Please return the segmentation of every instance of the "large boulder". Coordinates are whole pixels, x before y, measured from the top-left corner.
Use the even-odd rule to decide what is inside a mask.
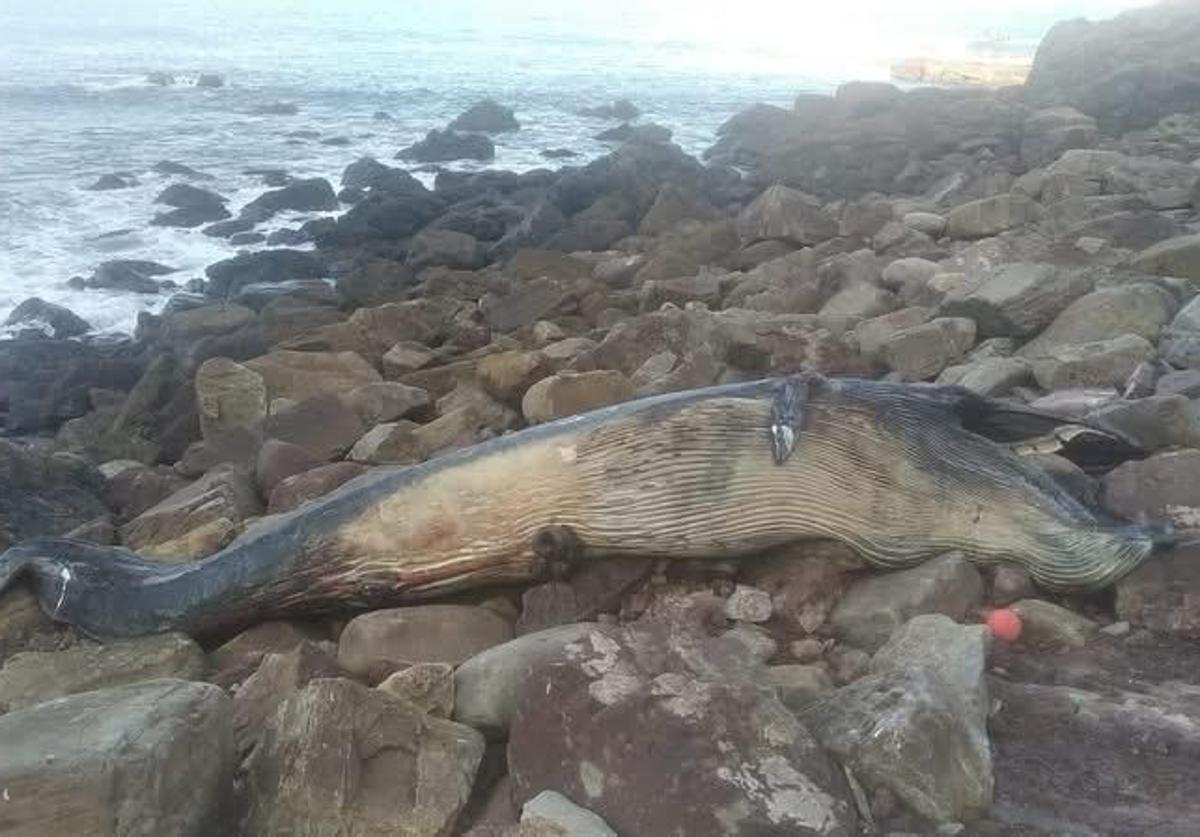
[[[534,423],[540,423],[606,406],[633,398],[635,394],[634,385],[622,372],[611,370],[597,370],[586,372],[561,371],[530,386],[522,400],[522,411],[527,421]]]
[[[468,799],[484,750],[483,736],[466,726],[429,716],[408,702],[344,679],[317,679],[286,700],[265,725],[260,742],[249,762],[247,780],[250,794],[249,833],[257,835],[286,834],[399,834],[450,837]]]
[[[234,427],[251,426],[266,416],[269,402],[267,388],[262,375],[250,368],[226,358],[211,358],[200,366],[195,375],[196,403],[199,412],[202,436],[207,439]]]
[[[1035,352],[1023,350],[1022,354],[1030,363],[1039,386],[1051,390],[1078,387],[1121,387],[1139,364],[1153,359],[1157,355],[1154,346],[1144,338],[1133,334],[1124,334],[1117,337],[1075,344],[1055,344]]]
[[[584,803],[620,834],[825,835],[845,837],[856,832],[856,817],[842,776],[807,731],[778,700],[763,668],[734,640],[650,624],[622,630],[597,628],[585,638],[569,644],[557,663],[537,669],[527,681],[509,736],[508,761],[515,801],[521,805],[547,789]]]
[[[1095,23],[1080,19],[1057,24],[1041,41],[1024,92],[1026,101],[1037,107],[1070,105],[1095,118],[1106,133],[1117,134],[1152,125],[1166,115],[1195,111],[1200,105],[1200,68],[1195,59],[1195,45],[1200,36],[1200,13],[1193,3],[1175,1],[1123,13],[1110,20]]]
[[[0,550],[18,541],[33,537],[62,535],[78,526],[105,514],[107,509],[103,499],[104,477],[92,466],[77,456],[66,454],[52,454],[40,449],[26,449],[0,438]]]
[[[230,700],[218,686],[174,680],[156,680],[117,688],[91,691],[0,716],[0,768],[5,830],[30,837],[155,834],[165,837],[196,837],[229,831],[230,825],[221,821],[222,810],[231,794],[235,759]]]
[[[318,395],[345,393],[364,385],[383,381],[381,375],[365,359],[353,352],[310,352],[280,350],[246,361],[243,367],[262,377],[268,401],[283,398],[299,402]]]
[[[344,168],[341,178],[341,185],[344,189],[355,190],[374,190],[398,193],[411,192],[420,194],[428,192],[426,187],[405,170],[385,165],[370,157],[363,157]]]
[[[241,216],[256,222],[265,221],[282,211],[310,212],[315,211],[330,211],[338,208],[338,200],[329,182],[323,178],[296,179],[282,188],[266,192],[248,203],[241,211]]]
[[[1065,308],[1042,333],[1021,347],[1018,354],[1029,359],[1048,354],[1061,347],[1113,339],[1125,335],[1134,335],[1151,342],[1157,341],[1162,330],[1176,313],[1177,303],[1172,294],[1156,285],[1138,282],[1094,291],[1077,299]]]
[[[939,310],[945,316],[969,317],[977,322],[979,337],[1029,337],[1041,331],[1074,300],[1091,290],[1091,282],[1083,271],[1059,268],[1048,264],[1018,262],[1004,265],[970,276],[962,286],[946,295]]]
[[[777,184],[766,190],[742,212],[738,219],[738,229],[743,241],[749,243],[766,239],[781,239],[798,246],[811,246],[834,237],[838,234],[838,225],[836,220],[823,212],[818,200],[799,191]]]
[[[244,286],[261,283],[278,283],[296,279],[314,279],[323,277],[326,273],[325,264],[319,256],[310,252],[286,249],[273,249],[243,254],[209,265],[206,269],[207,278],[206,293],[211,296],[223,298],[234,297]]]
[[[947,216],[946,236],[958,239],[974,239],[990,237],[1011,229],[1039,221],[1042,213],[1040,206],[1029,198],[1020,194],[1008,193],[980,199],[956,206]]]
[[[156,215],[150,223],[157,226],[195,227],[206,223],[223,220],[231,216],[225,206],[227,199],[211,191],[183,183],[177,183],[168,187],[156,197],[155,202],[174,207],[172,211]]]
[[[486,161],[493,159],[495,155],[495,145],[486,135],[474,133],[461,133],[451,130],[440,131],[435,129],[430,131],[425,138],[405,148],[396,155],[400,158],[420,163],[446,162],[463,159]]]
[[[1148,273],[1166,276],[1200,280],[1200,235],[1187,235],[1168,239],[1153,245],[1139,253],[1134,260],[1134,267]]]
[[[92,325],[65,307],[50,303],[37,297],[30,297],[18,304],[4,321],[4,326],[12,327],[19,326],[22,331],[30,330],[51,338],[62,339],[80,336],[92,330]]]
[[[454,131],[496,133],[519,130],[520,126],[513,113],[512,109],[499,104],[491,99],[484,99],[471,106],[452,121],[447,128]]]
[[[1092,147],[1096,141],[1097,127],[1095,120],[1069,106],[1061,106],[1034,111],[1023,121],[1020,154],[1023,163],[1031,169],[1054,163],[1065,150]]]

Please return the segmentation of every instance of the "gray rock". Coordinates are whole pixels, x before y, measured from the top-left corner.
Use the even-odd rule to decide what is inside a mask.
[[[1041,599],[1029,598],[1012,603],[1011,609],[1021,620],[1020,640],[1034,646],[1045,646],[1057,648],[1083,647],[1099,627],[1095,622],[1072,611]]]
[[[938,383],[962,386],[984,396],[997,397],[1006,395],[1015,388],[1033,383],[1034,378],[1032,368],[1028,361],[1018,358],[1004,358],[986,358],[967,365],[946,368],[938,379]]]
[[[1200,235],[1187,235],[1166,240],[1151,246],[1137,255],[1133,262],[1133,268],[1146,272],[1160,275],[1194,279],[1200,279]]]
[[[854,332],[860,351],[865,357],[874,358],[880,354],[889,340],[897,334],[905,330],[928,322],[933,312],[928,308],[917,306],[912,306],[865,320],[857,325]]]
[[[1038,222],[1041,216],[1041,206],[1023,195],[1009,193],[981,199],[957,206],[947,214],[946,234],[951,238],[960,239],[986,238],[1014,228]]]
[[[955,553],[950,553],[911,569],[869,576],[852,585],[832,613],[830,620],[835,635],[856,647],[874,651],[887,642],[894,630],[916,615],[938,613],[960,620],[983,601],[983,583],[978,571],[963,557]]]
[[[1200,298],[1192,300],[1179,311],[1162,333],[1160,349],[1163,359],[1176,366],[1193,368],[1200,367]]]
[[[1089,148],[1094,145],[1097,135],[1097,121],[1067,105],[1035,111],[1027,116],[1023,124],[1020,151],[1021,160],[1026,166],[1033,168],[1053,163],[1066,149]]]
[[[454,680],[454,667],[446,663],[418,663],[405,669],[392,673],[377,688],[409,703],[434,717],[451,718],[455,703]]]
[[[542,792],[527,802],[523,808],[517,837],[617,837],[616,833],[598,816],[592,812],[576,805],[560,793],[548,790]]]
[[[918,381],[932,378],[949,364],[959,359],[975,344],[976,325],[972,319],[942,317],[897,332],[882,346],[881,355],[885,363],[905,380]]]
[[[1153,345],[1138,335],[1127,334],[1115,338],[1074,345],[1054,345],[1037,355],[1030,355],[1025,348],[1022,352],[1030,362],[1039,385],[1046,389],[1062,389],[1072,387],[1122,386],[1128,377],[1139,364],[1157,356]]]
[[[1146,283],[1135,283],[1095,291],[1077,299],[1064,309],[1045,330],[1018,351],[1019,356],[1033,358],[1057,347],[1107,340],[1125,335],[1135,335],[1152,342],[1157,341],[1163,328],[1176,313],[1177,304],[1171,294],[1159,287]]]
[[[1134,460],[1122,464],[1104,476],[1102,484],[1104,506],[1118,515],[1133,521],[1168,520],[1181,529],[1200,527],[1200,450],[1191,449],[1160,453],[1143,460]]]
[[[808,195],[782,185],[776,185],[769,188],[744,210],[738,219],[738,231],[743,241],[747,243],[767,239],[783,239],[800,246],[811,246],[834,237],[838,234],[838,224],[836,220],[822,211],[819,201]]]
[[[1195,403],[1182,396],[1155,396],[1129,401],[1117,402],[1089,414],[1086,419],[1105,427],[1110,427],[1122,432],[1148,452],[1171,447],[1200,447],[1200,414]]]
[[[977,321],[980,337],[1027,337],[1043,330],[1073,301],[1090,291],[1092,283],[1085,272],[1028,262],[1007,264],[981,274],[970,276],[962,287],[946,295],[938,312],[944,316],[969,317]]]
[[[826,666],[822,664],[813,665],[785,665],[771,666],[767,669],[769,682],[774,688],[784,706],[794,713],[801,711],[810,704],[834,690],[834,683]]]
[[[30,837],[59,837],[63,835],[162,835],[166,837],[199,837],[227,831],[217,819],[231,791],[235,757],[229,698],[217,686],[173,680],[156,680],[132,685],[83,693],[0,716],[0,770],[5,830]]]
[[[92,326],[86,321],[66,308],[43,300],[37,297],[30,297],[16,306],[3,323],[8,326],[19,326],[38,331],[51,338],[69,338],[84,334],[92,330]]]
[[[1134,626],[1193,640],[1200,638],[1200,598],[1194,594],[1200,582],[1200,551],[1193,543],[1173,549],[1141,565],[1117,583],[1116,615]]]
[[[902,220],[907,227],[927,235],[935,239],[940,237],[945,231],[947,224],[945,217],[936,213],[926,212],[908,212],[903,215]]]
[[[337,677],[343,674],[324,644],[304,640],[286,652],[265,654],[257,669],[236,688],[233,707],[235,735],[240,753],[248,753],[259,740],[264,726],[280,705],[293,694],[315,679]]]

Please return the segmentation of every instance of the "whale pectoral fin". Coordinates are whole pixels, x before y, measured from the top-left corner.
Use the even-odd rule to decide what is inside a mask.
[[[820,374],[807,372],[787,377],[782,381],[771,402],[770,429],[772,452],[776,465],[785,463],[793,451],[803,427],[806,414],[805,405],[815,392],[827,382]]]

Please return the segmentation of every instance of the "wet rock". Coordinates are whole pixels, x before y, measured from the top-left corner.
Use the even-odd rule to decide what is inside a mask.
[[[1144,460],[1126,462],[1105,475],[1102,483],[1104,504],[1106,508],[1128,519],[1136,521],[1169,520],[1178,527],[1191,528],[1200,525],[1200,450],[1182,450],[1156,454]]]
[[[1087,418],[1101,426],[1113,428],[1123,433],[1145,451],[1154,451],[1170,447],[1200,447],[1200,415],[1195,404],[1184,397],[1177,396],[1155,396],[1129,401],[1117,402],[1089,414]]]
[[[834,690],[835,686],[826,666],[818,665],[786,665],[772,666],[767,669],[769,682],[774,688],[784,706],[794,713],[800,712],[806,707]]]
[[[397,157],[420,163],[429,163],[444,162],[462,159],[470,159],[486,161],[493,159],[495,155],[495,147],[491,140],[482,134],[466,133],[459,133],[452,130],[440,131],[435,129],[430,131],[425,138],[400,151]]]
[[[1073,345],[1055,345],[1042,349],[1037,355],[1027,348],[1021,350],[1029,360],[1039,385],[1046,389],[1061,389],[1076,387],[1120,386],[1140,363],[1154,358],[1156,353],[1152,344],[1137,335],[1127,334],[1115,338]]]
[[[1134,626],[1191,639],[1200,638],[1200,599],[1195,593],[1200,582],[1200,552],[1192,545],[1176,547],[1170,551],[1146,561],[1117,584],[1116,612],[1118,617]]]
[[[0,548],[30,537],[60,535],[105,513],[105,506],[102,500],[103,478],[92,466],[78,457],[68,454],[53,454],[40,450],[23,448],[0,438]]]
[[[455,704],[454,682],[454,667],[446,663],[418,663],[388,676],[377,688],[411,704],[433,717],[450,718]]]
[[[634,386],[624,374],[611,370],[597,370],[588,372],[563,371],[537,382],[530,387],[522,400],[522,412],[530,423],[540,423],[632,399],[635,394]]]
[[[315,279],[324,277],[326,270],[323,260],[315,253],[280,248],[241,254],[208,266],[205,273],[208,279],[205,290],[209,296],[221,298],[232,297],[245,286],[260,283],[277,283],[298,279]]]
[[[284,398],[299,401],[319,395],[346,393],[362,385],[382,381],[379,373],[360,356],[352,352],[308,352],[277,350],[266,355],[246,361],[245,367],[260,375],[265,385],[269,400]]]
[[[204,652],[190,638],[179,634],[162,635],[110,642],[102,645],[86,644],[60,651],[19,653],[7,659],[0,671],[0,707],[14,711],[72,694],[162,678],[197,680],[203,676],[205,668]]]
[[[247,769],[250,798],[249,829],[251,834],[306,833],[403,833],[449,837],[466,802],[484,751],[484,738],[470,728],[429,716],[397,698],[343,679],[318,679],[287,699],[269,720]]]
[[[344,168],[340,183],[344,189],[359,190],[375,190],[400,193],[408,192],[417,193],[428,192],[423,184],[405,170],[388,166],[370,157],[363,157]]]
[[[266,385],[262,375],[248,367],[225,358],[213,358],[204,362],[197,371],[195,378],[196,400],[202,434],[206,439],[237,426],[250,426],[266,416],[268,402]]]
[[[919,381],[934,377],[949,364],[963,356],[974,345],[976,333],[975,321],[960,317],[952,318],[935,318],[926,323],[899,331],[890,337],[880,350],[882,358],[889,368],[897,372],[906,380]]]
[[[1010,229],[1037,222],[1041,216],[1041,206],[1023,195],[1009,193],[981,199],[957,206],[947,214],[946,235],[955,239],[975,239],[993,236]]]
[[[334,462],[286,478],[279,482],[270,493],[268,504],[268,513],[277,514],[293,510],[307,501],[316,499],[334,490],[346,482],[366,472],[366,467],[354,462]]]
[[[1027,337],[1042,331],[1073,301],[1091,290],[1091,282],[1085,272],[1058,268],[1049,264],[1015,263],[1001,266],[994,270],[971,276],[962,287],[946,295],[939,310],[942,315],[968,317],[976,320],[981,337]]]
[[[394,671],[422,662],[441,662],[456,665],[480,652],[511,639],[513,634],[512,623],[487,608],[458,605],[425,605],[414,607],[379,610],[356,617],[346,627],[339,638],[338,661],[345,670],[372,683],[379,683]]]
[[[201,557],[186,547],[201,547],[218,548],[235,535],[237,525],[247,518],[259,514],[262,508],[252,479],[246,472],[231,466],[222,466],[211,471],[198,481],[168,497],[120,528],[125,543],[135,550],[165,559],[179,560]],[[187,536],[196,531],[219,532],[213,541],[188,542]]]
[[[558,659],[568,644],[585,640],[595,630],[605,630],[593,623],[579,623],[559,626],[517,637],[476,654],[460,664],[454,673],[455,689],[453,719],[481,730],[491,736],[504,737],[517,712],[521,695],[527,681],[540,669]]]
[[[883,645],[897,628],[913,617],[923,614],[943,614],[953,619],[961,619],[981,604],[983,597],[983,583],[978,571],[959,554],[950,553],[911,569],[865,577],[851,586],[831,614],[830,622],[836,636],[854,646],[873,651]]]
[[[554,791],[543,791],[527,802],[523,808],[517,837],[617,837],[616,833],[597,815],[586,809],[576,805],[564,796]]]
[[[464,233],[446,229],[427,229],[414,236],[410,244],[410,264],[417,269],[429,266],[444,266],[454,269],[473,270],[484,266],[487,262],[486,251],[476,238]]]
[[[983,626],[959,626],[943,616],[920,616],[905,624],[871,660],[871,673],[802,710],[799,717],[812,728],[824,746],[835,754],[872,791],[884,787],[920,815],[935,822],[956,822],[985,812],[991,804],[994,784],[991,753],[987,733],[988,693],[985,677],[987,637]]]
[[[239,217],[213,223],[205,227],[202,231],[205,235],[216,238],[227,238],[232,239],[236,235],[249,232],[253,230],[255,222],[247,218]]]
[[[767,239],[783,239],[799,246],[811,246],[834,237],[838,234],[838,223],[823,212],[818,199],[782,185],[775,185],[763,192],[738,218],[738,231],[744,243]]]
[[[100,176],[90,185],[82,188],[91,191],[105,191],[128,188],[137,185],[137,181],[135,177],[112,173],[107,173]]]
[[[257,669],[239,685],[234,694],[233,705],[234,732],[239,752],[246,753],[257,743],[265,724],[281,703],[313,680],[339,677],[342,673],[335,659],[321,645],[309,640],[301,640],[289,651],[265,653]]]
[[[204,224],[229,218],[230,214],[225,205],[227,199],[213,192],[183,183],[177,183],[168,187],[156,197],[155,202],[176,208],[172,211],[157,215],[152,219],[151,224],[161,226],[196,227]]]
[[[196,180],[214,180],[212,175],[199,171],[189,166],[173,161],[165,160],[157,163],[152,167],[152,171],[159,175],[170,176],[178,176]]]
[[[32,837],[77,833],[84,834],[149,834],[188,837],[224,832],[219,817],[229,795],[235,763],[229,698],[216,686],[165,679],[80,694],[0,716],[0,787],[5,788],[4,811],[6,829]]]
[[[1097,630],[1098,624],[1072,611],[1041,599],[1027,598],[1013,603],[1010,608],[1021,620],[1021,641],[1031,645],[1059,648],[1068,647],[1082,647]]]
[[[448,126],[449,130],[458,131],[496,133],[519,130],[520,126],[513,113],[512,109],[499,104],[491,99],[484,99],[474,104],[454,119]]]
[[[301,212],[330,211],[338,208],[339,203],[330,183],[322,177],[309,179],[295,179],[282,188],[266,192],[248,203],[241,209],[241,217],[260,222],[270,219],[280,212],[289,211]]]
[[[174,268],[151,261],[141,260],[116,259],[102,262],[85,281],[85,287],[128,291],[138,293],[158,293],[161,289],[156,277],[176,272]]]
[[[7,326],[19,326],[55,339],[75,337],[86,333],[92,330],[92,326],[86,321],[66,308],[43,300],[37,297],[30,297],[16,306],[3,323]]]
[[[854,832],[854,816],[840,776],[804,728],[779,703],[760,668],[729,640],[662,628],[634,629],[608,634],[597,631],[568,646],[561,662],[530,677],[510,733],[508,754],[515,798],[519,803],[546,789],[583,801],[619,834],[718,833],[735,835],[776,833],[846,835]],[[655,730],[653,747],[644,738],[645,729]],[[558,697],[551,705],[542,698],[548,691]],[[692,768],[681,772],[671,766],[682,763]]]

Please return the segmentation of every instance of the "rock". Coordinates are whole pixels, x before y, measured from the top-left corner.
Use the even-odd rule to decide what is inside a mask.
[[[309,640],[301,640],[289,651],[265,653],[257,669],[239,685],[234,694],[233,711],[235,737],[240,754],[248,753],[257,742],[266,723],[283,702],[314,679],[339,677],[342,673],[335,660],[322,646]]]
[[[725,614],[731,620],[755,623],[761,623],[769,621],[773,614],[773,608],[771,596],[762,590],[739,584],[725,602]]]
[[[928,322],[932,313],[928,308],[912,306],[862,321],[855,327],[854,334],[863,357],[873,358],[877,357],[891,338],[905,330]]]
[[[521,693],[527,681],[541,668],[559,658],[568,644],[585,640],[598,626],[593,623],[579,623],[555,627],[518,637],[483,651],[462,662],[454,672],[454,720],[477,728],[491,736],[504,737],[517,712]]]
[[[1135,335],[1153,343],[1157,340],[1164,326],[1170,321],[1176,310],[1176,303],[1168,292],[1150,284],[1137,283],[1095,291],[1075,300],[1039,335],[1020,349],[1017,355],[1031,359],[1052,352],[1055,348],[1111,339],[1127,335]]]
[[[537,382],[530,387],[522,400],[522,412],[530,423],[540,423],[632,399],[635,395],[634,386],[624,374],[611,370],[597,370],[588,372],[577,372],[563,371]]]
[[[411,704],[433,717],[450,718],[455,705],[454,682],[454,667],[446,663],[418,663],[406,669],[392,673],[377,688]]]
[[[255,370],[226,358],[212,358],[202,363],[195,376],[196,399],[202,436],[207,439],[235,427],[253,425],[266,416],[268,402],[266,385],[262,376]]]
[[[315,253],[280,248],[244,253],[208,266],[205,271],[207,276],[206,293],[211,297],[230,298],[247,285],[263,283],[277,283],[298,279],[315,279],[324,277],[326,270],[323,260]]]
[[[946,295],[939,310],[941,315],[969,317],[977,322],[980,337],[1010,336],[1027,337],[1042,331],[1072,302],[1091,290],[1091,282],[1085,272],[1058,268],[1048,264],[1012,263],[970,278],[962,287]]]
[[[549,362],[542,352],[516,351],[493,353],[479,360],[476,370],[477,377],[484,389],[491,395],[501,401],[508,403],[519,403],[521,398],[532,384],[546,375],[549,370]]]
[[[602,142],[637,143],[666,143],[670,141],[673,132],[666,127],[651,123],[633,125],[626,122],[598,133],[592,138]]]
[[[267,438],[274,437],[297,445],[305,449],[318,460],[327,461],[339,458],[348,451],[365,430],[365,426],[355,411],[336,395],[326,393],[283,408],[275,406],[275,410],[261,425],[262,435]]]
[[[1074,345],[1060,345],[1051,347],[1042,354],[1031,356],[1022,351],[1029,359],[1039,385],[1047,389],[1061,389],[1073,387],[1121,386],[1139,363],[1154,358],[1156,353],[1152,344],[1137,335],[1127,334],[1112,339]]]
[[[545,667],[528,679],[509,737],[508,759],[515,800],[521,804],[545,789],[584,801],[617,832],[630,835],[671,833],[744,835],[768,833],[846,835],[854,833],[855,820],[841,777],[807,732],[778,701],[758,664],[748,659],[736,642],[689,632],[647,627],[605,633],[597,630],[569,646],[558,664]],[[653,746],[644,738],[646,729],[654,729]]]
[[[344,394],[342,400],[355,411],[365,425],[371,426],[404,418],[429,406],[431,398],[428,392],[420,388],[390,381],[381,381],[361,385]]]
[[[85,282],[86,287],[128,291],[139,293],[158,293],[161,289],[156,277],[176,272],[175,269],[152,261],[116,259],[106,261],[100,264]]]
[[[259,746],[249,762],[247,779],[250,792],[249,832],[255,834],[316,833],[370,834],[397,833],[449,837],[467,800],[484,751],[483,737],[466,726],[430,717],[402,700],[344,679],[317,679],[286,700],[266,724]]]
[[[79,336],[92,330],[92,326],[86,321],[66,308],[43,300],[37,297],[29,297],[15,307],[3,323],[7,326],[21,326],[26,329],[34,330],[51,338],[60,339]]]
[[[960,555],[950,553],[911,569],[870,576],[852,585],[833,611],[829,622],[838,637],[859,648],[874,651],[886,642],[895,629],[916,615],[938,613],[961,620],[983,601],[983,582],[977,570]]]
[[[183,183],[176,183],[168,187],[156,197],[155,202],[175,207],[174,211],[156,215],[151,222],[155,226],[163,226],[196,227],[209,222],[220,221],[231,216],[225,206],[227,199],[213,192]]]
[[[420,426],[412,421],[384,422],[370,429],[356,442],[346,457],[353,462],[371,465],[400,464],[411,464],[421,461],[425,452],[416,434]]]
[[[1033,369],[1027,360],[1015,358],[985,358],[969,365],[950,367],[943,371],[937,382],[943,384],[951,384],[968,389],[980,395],[991,397],[999,397],[1009,394],[1015,387],[1031,385],[1034,381]]]
[[[1173,3],[1135,10],[1098,23],[1077,19],[1057,24],[1044,36],[1023,92],[1026,101],[1034,107],[1070,105],[1096,118],[1103,132],[1114,135],[1151,125],[1166,115],[1195,111],[1198,79],[1192,46],[1200,35],[1200,17],[1189,3]]]
[[[976,332],[975,321],[965,318],[937,318],[926,323],[901,330],[892,335],[881,347],[880,353],[884,362],[906,380],[920,381],[934,377],[947,365],[961,357],[974,345]]]
[[[356,617],[346,626],[339,640],[338,661],[347,672],[373,683],[381,682],[390,673],[416,663],[439,662],[457,665],[476,654],[512,638],[513,628],[510,622],[488,609],[462,605],[425,605],[414,607],[379,610]]]
[[[299,112],[299,106],[294,103],[286,102],[274,102],[253,106],[250,112],[256,115],[287,116],[297,115]]]
[[[425,138],[400,151],[397,156],[402,159],[412,160],[419,163],[432,163],[466,159],[487,161],[493,159],[495,155],[494,145],[490,139],[482,134],[458,133],[452,130],[441,131],[435,130],[430,131]]]
[[[617,837],[616,833],[599,817],[587,809],[579,807],[561,794],[554,791],[543,791],[526,803],[522,811],[517,837]]]
[[[282,188],[266,192],[248,203],[241,209],[241,216],[259,222],[267,220],[284,211],[307,212],[335,210],[339,207],[339,203],[330,183],[323,178],[294,179]]]
[[[445,266],[453,269],[472,270],[482,267],[487,263],[486,252],[477,239],[470,235],[446,229],[427,229],[414,236],[410,244],[410,264],[417,269],[429,266]]]
[[[245,367],[260,375],[265,385],[269,400],[284,398],[299,401],[319,395],[346,393],[363,385],[382,381],[379,373],[359,355],[352,352],[309,352],[278,350],[266,355],[246,361]]]
[[[1178,312],[1167,328],[1163,330],[1160,349],[1163,359],[1174,365],[1193,368],[1200,366],[1200,300],[1194,299]]]
[[[988,696],[985,678],[987,636],[983,626],[959,626],[942,616],[920,616],[903,626],[871,660],[871,673],[805,708],[799,717],[815,731],[821,742],[873,792],[884,787],[920,815],[937,823],[959,821],[984,813],[991,804],[994,784],[991,755],[987,733]]]
[[[771,595],[773,616],[789,628],[804,633],[814,633],[824,624],[829,614],[844,592],[848,571],[863,567],[861,559],[847,547],[832,541],[815,541],[765,555],[745,565],[742,580]]]
[[[1120,401],[1092,412],[1085,418],[1103,427],[1110,427],[1122,433],[1145,451],[1154,451],[1172,447],[1200,447],[1200,416],[1194,403],[1182,396],[1171,396],[1154,396],[1128,401]]]
[[[128,188],[137,185],[137,181],[135,177],[112,173],[108,173],[98,177],[92,184],[83,188],[90,191],[105,191]]]
[[[305,449],[297,445],[276,439],[266,439],[259,451],[255,466],[255,479],[263,497],[269,497],[274,489],[283,481],[292,476],[306,472],[318,467],[322,464]]]
[[[1167,372],[1159,378],[1156,385],[1155,393],[1161,395],[1182,395],[1189,398],[1195,398],[1200,396],[1200,370],[1192,369]]]
[[[508,332],[524,326],[530,325],[538,320],[551,314],[565,301],[566,295],[560,283],[548,277],[541,277],[522,284],[518,289],[487,306],[484,312],[489,327],[498,332]]]
[[[646,578],[653,569],[652,563],[638,556],[591,561],[573,571],[563,581],[551,581],[531,587],[521,595],[521,613],[516,625],[516,634],[523,635],[556,626],[594,620],[602,614],[612,614],[620,611],[624,594],[632,587]]]
[[[513,113],[512,109],[501,105],[491,99],[484,99],[473,105],[454,119],[448,126],[449,130],[458,131],[496,133],[519,130],[520,126]]]
[[[834,690],[834,684],[825,665],[786,665],[772,666],[767,669],[769,681],[776,691],[781,702],[793,713],[800,712],[806,707]]]
[[[80,645],[61,651],[19,653],[9,658],[0,670],[0,706],[11,712],[73,694],[162,678],[197,680],[203,676],[205,667],[204,653],[191,639],[180,634],[163,634],[111,642],[101,645]]]
[[[995,606],[1002,607],[1020,599],[1029,598],[1034,595],[1034,585],[1032,579],[1027,571],[1019,565],[1011,562],[1001,562],[992,569],[989,602]]]
[[[297,622],[265,621],[243,631],[211,652],[209,661],[211,670],[210,681],[225,688],[230,688],[242,682],[257,670],[268,654],[287,654],[306,641],[318,642],[327,638],[323,632],[310,625]]]
[[[0,596],[0,664],[9,657],[45,636],[54,636],[61,628],[43,612],[37,597],[27,585],[18,583],[9,585]]]
[[[662,185],[653,203],[642,218],[638,228],[638,234],[645,236],[657,236],[677,227],[683,222],[691,220],[707,222],[717,220],[719,213],[699,191],[668,181]]]
[[[145,553],[153,553],[164,559],[188,559],[202,556],[182,551],[187,535],[204,527],[224,526],[224,535],[231,540],[237,524],[261,512],[261,507],[253,481],[247,473],[232,466],[221,466],[211,471],[198,481],[173,494],[121,527],[122,540],[132,548]],[[215,549],[225,544],[219,542],[202,544]]]
[[[1098,629],[1096,623],[1070,610],[1040,599],[1028,598],[1016,602],[1009,607],[1021,620],[1021,641],[1034,646],[1062,647],[1082,647]]]
[[[1024,119],[1020,151],[1021,160],[1028,168],[1035,168],[1053,163],[1066,151],[1071,149],[1090,148],[1094,145],[1097,137],[1097,126],[1095,120],[1072,107],[1061,106],[1035,111]]]
[[[1026,196],[1009,193],[981,199],[957,206],[948,213],[945,234],[954,239],[975,239],[993,236],[1010,229],[1037,222],[1041,216],[1041,207]]]
[[[1200,235],[1185,235],[1162,241],[1149,247],[1141,252],[1134,258],[1132,266],[1138,270],[1152,274],[1192,279],[1200,279]]]
[[[854,281],[847,283],[823,305],[818,314],[818,322],[833,333],[840,334],[859,322],[894,310],[897,306],[897,300],[892,293],[869,282]]]
[[[280,514],[294,509],[306,502],[323,496],[348,481],[366,472],[366,468],[356,462],[334,462],[285,478],[271,491],[267,508],[269,514]]]
[[[84,693],[0,716],[0,787],[5,788],[4,819],[6,830],[32,837],[72,834],[153,834],[168,837],[225,833],[218,818],[230,793],[235,761],[229,698],[216,686],[172,680],[155,681]]]
[[[612,119],[624,121],[630,121],[637,118],[641,113],[640,109],[627,99],[618,99],[611,103],[582,109],[579,114],[589,117],[603,119]]]
[[[882,271],[881,280],[884,286],[895,291],[901,291],[906,288],[916,288],[925,284],[942,270],[937,263],[922,258],[910,257],[897,259],[889,263]]]
[[[944,234],[947,224],[945,217],[936,213],[915,211],[906,213],[902,217],[902,222],[907,227],[927,235],[935,240]]]
[[[812,246],[838,235],[838,223],[821,210],[819,201],[799,191],[778,184],[766,190],[742,212],[738,219],[738,231],[744,243],[767,239],[783,239],[799,246]]]
[[[1134,626],[1158,632],[1173,634],[1192,640],[1200,638],[1200,599],[1194,594],[1200,579],[1200,552],[1191,544],[1177,547],[1144,563],[1117,583],[1116,615]]]
[[[157,174],[167,176],[181,176],[189,179],[202,180],[213,180],[213,176],[199,171],[189,166],[174,161],[164,160],[153,165],[152,170]]]
[[[423,184],[405,170],[388,166],[370,157],[363,157],[344,168],[340,183],[344,189],[359,190],[378,190],[384,192],[424,194],[427,190]]]
[[[1102,480],[1103,501],[1106,508],[1127,519],[1141,522],[1167,519],[1179,528],[1191,528],[1200,524],[1200,450],[1181,450],[1156,454],[1144,460],[1129,461],[1110,471]]]
[[[389,379],[399,377],[426,367],[432,363],[435,357],[435,353],[426,347],[414,341],[402,341],[391,348],[382,356],[381,360],[385,376]]]

